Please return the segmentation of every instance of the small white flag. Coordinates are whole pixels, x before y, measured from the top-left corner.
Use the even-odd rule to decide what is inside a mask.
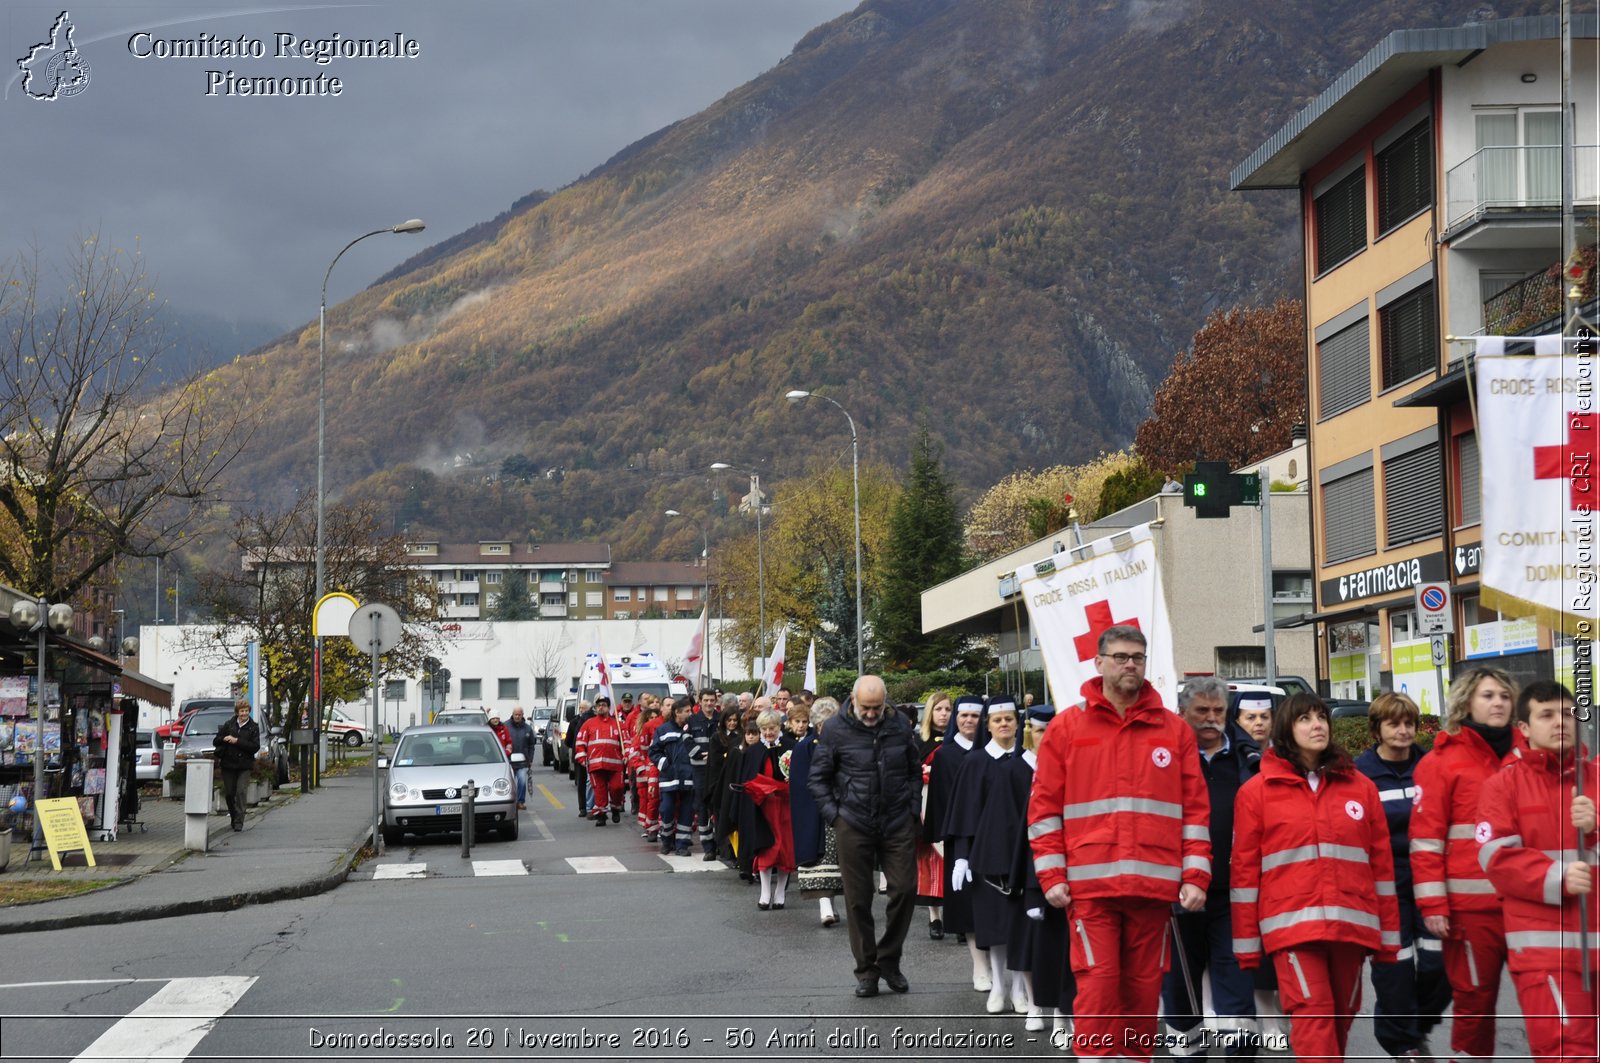
[[[810,692],[814,695],[818,694],[816,658],[816,648],[814,637],[810,642],[807,655],[802,689]]]
[[[764,672],[764,693],[769,694],[782,685],[785,667],[786,641],[786,628],[781,630],[772,654],[767,663]]]
[[[697,691],[701,683],[708,605],[703,610],[699,621],[685,653],[685,663],[686,677]]]

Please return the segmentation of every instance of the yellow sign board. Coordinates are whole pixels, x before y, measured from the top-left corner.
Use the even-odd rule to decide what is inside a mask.
[[[82,850],[88,866],[95,867],[95,860],[87,835],[81,812],[76,800],[72,798],[43,799],[35,804],[54,869],[62,870],[61,853]]]

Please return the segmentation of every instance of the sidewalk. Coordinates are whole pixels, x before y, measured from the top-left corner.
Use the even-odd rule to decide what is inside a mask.
[[[367,770],[354,775],[325,777],[321,788],[307,795],[288,788],[249,811],[243,832],[230,831],[227,815],[209,817],[209,849],[205,853],[185,851],[183,802],[152,797],[143,800],[140,815],[147,830],[120,831],[116,842],[90,842],[99,866],[89,869],[78,856],[58,873],[47,858],[27,863],[28,839],[14,837],[10,861],[0,876],[0,882],[75,879],[123,879],[122,885],[64,898],[0,908],[0,934],[29,932],[220,911],[325,892],[344,881],[355,853],[370,839],[372,822],[372,778]]]

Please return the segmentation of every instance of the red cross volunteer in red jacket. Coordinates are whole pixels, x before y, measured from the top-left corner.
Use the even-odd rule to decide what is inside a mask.
[[[1399,913],[1388,824],[1377,788],[1331,738],[1331,717],[1325,704],[1313,694],[1295,694],[1274,711],[1271,750],[1262,756],[1260,773],[1241,788],[1236,802],[1230,897],[1236,958],[1243,969],[1256,968],[1267,955],[1273,963],[1283,1007],[1291,1019],[1291,1049],[1296,1060],[1344,1059],[1349,1031],[1360,1005],[1362,967],[1369,953],[1380,963],[1396,963],[1400,946]]]
[[[1519,752],[1511,724],[1518,687],[1508,674],[1492,668],[1474,668],[1451,679],[1444,722],[1429,754],[1420,761],[1413,775],[1416,791],[1410,829],[1410,847],[1415,900],[1429,932],[1441,937],[1446,973],[1452,988],[1451,1058],[1459,1063],[1495,1058],[1495,1012],[1506,952],[1502,905],[1479,862],[1479,843],[1475,838],[1481,785]]]
[[[1052,907],[1068,909],[1070,961],[1077,983],[1076,1022],[1070,1046],[1079,1058],[1152,1059],[1161,985],[1169,961],[1168,926],[1173,901],[1194,912],[1203,906],[1211,875],[1208,792],[1192,727],[1163,706],[1160,696],[1145,679],[1146,638],[1136,627],[1120,625],[1109,628],[1099,638],[1097,661],[1100,677],[1083,684],[1084,705],[1057,714],[1040,746],[1028,813],[1028,833],[1039,883]]]
[[[1527,1026],[1530,1053],[1540,1063],[1597,1059],[1597,1014],[1600,1010],[1600,907],[1593,899],[1594,869],[1586,859],[1595,844],[1596,812],[1593,794],[1600,792],[1600,775],[1593,760],[1582,759],[1585,797],[1576,796],[1576,730],[1571,692],[1551,680],[1530,684],[1517,699],[1518,728],[1529,744],[1521,759],[1499,771],[1481,786],[1479,834],[1481,864],[1503,899],[1508,961]],[[1590,993],[1583,993],[1579,897],[1588,894]]]

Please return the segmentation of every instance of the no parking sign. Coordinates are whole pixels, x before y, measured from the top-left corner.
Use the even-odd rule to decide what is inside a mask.
[[[1418,633],[1427,635],[1454,634],[1452,599],[1449,584],[1444,582],[1419,583],[1415,590],[1415,607],[1418,620]]]

